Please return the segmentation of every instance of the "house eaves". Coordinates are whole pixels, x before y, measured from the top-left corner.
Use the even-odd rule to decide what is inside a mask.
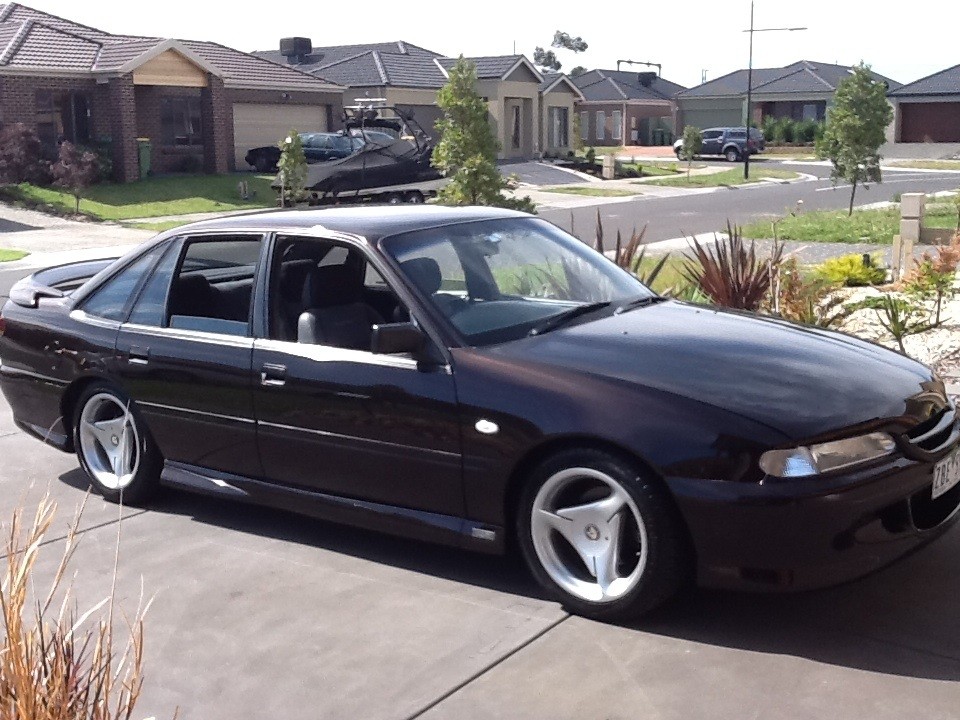
[[[581,91],[571,80],[566,74],[558,74],[552,81],[549,75],[545,76],[545,81],[546,85],[540,90],[541,96],[553,91],[559,84],[565,84],[576,95],[582,100],[584,99]]]

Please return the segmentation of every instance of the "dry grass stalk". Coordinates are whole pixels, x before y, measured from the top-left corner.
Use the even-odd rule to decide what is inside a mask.
[[[119,525],[111,594],[83,613],[77,614],[71,585],[66,580],[66,574],[77,546],[79,523],[85,503],[81,506],[67,534],[65,547],[47,593],[41,596],[34,588],[34,572],[56,512],[56,505],[43,496],[31,521],[26,522],[23,510],[17,508],[9,525],[6,546],[6,568],[0,588],[0,610],[3,616],[5,635],[0,651],[0,720],[130,720],[139,697],[143,680],[143,619],[147,609],[141,602],[132,620],[124,617],[129,634],[123,648],[119,647],[114,632],[115,595],[120,533]]]

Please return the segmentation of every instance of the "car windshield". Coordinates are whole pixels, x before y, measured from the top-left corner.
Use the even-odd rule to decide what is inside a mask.
[[[472,346],[480,346],[509,341],[558,327],[562,318],[587,320],[597,311],[632,300],[656,296],[639,281],[573,237],[544,221],[534,218],[509,218],[457,224],[394,236],[383,240],[383,247],[426,300],[434,305]]]

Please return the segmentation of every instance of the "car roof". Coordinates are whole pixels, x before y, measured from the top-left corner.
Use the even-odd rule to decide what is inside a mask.
[[[440,226],[482,220],[512,218],[532,218],[527,213],[491,207],[452,207],[427,205],[391,206],[376,205],[310,209],[275,210],[234,215],[189,224],[169,231],[167,237],[185,234],[196,234],[207,232],[236,231],[295,232],[309,230],[329,231],[359,236],[373,243],[383,237]]]

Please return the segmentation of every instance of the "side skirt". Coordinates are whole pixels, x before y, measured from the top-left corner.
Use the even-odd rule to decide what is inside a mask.
[[[161,477],[161,484],[197,493],[272,507],[320,519],[490,554],[502,554],[504,550],[503,528],[478,523],[462,518],[305,490],[175,462],[165,461]]]

